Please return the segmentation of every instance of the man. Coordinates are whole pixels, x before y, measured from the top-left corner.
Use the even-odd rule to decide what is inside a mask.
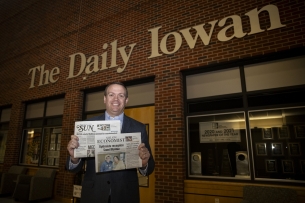
[[[101,164],[100,171],[100,172],[111,171],[113,168],[113,162],[111,161],[111,157],[110,155],[106,155],[105,157],[105,161]]]
[[[131,169],[107,172],[99,173],[95,172],[95,158],[86,158],[87,162],[85,175],[82,184],[81,203],[139,203],[139,190],[137,173],[137,169]],[[125,115],[124,114],[124,110],[128,100],[128,92],[126,87],[121,83],[115,82],[108,85],[105,89],[104,98],[104,102],[106,105],[106,113],[88,120],[121,120],[121,132],[124,133],[141,132],[141,138],[142,142],[138,148],[140,157],[142,161],[142,167],[138,169],[142,175],[147,176],[153,172],[154,168],[154,160],[152,156],[145,125]],[[66,167],[73,172],[78,172],[82,169],[85,159],[74,158],[74,149],[79,146],[78,137],[74,135],[71,135],[71,139],[68,144],[67,148],[70,155],[67,160]]]

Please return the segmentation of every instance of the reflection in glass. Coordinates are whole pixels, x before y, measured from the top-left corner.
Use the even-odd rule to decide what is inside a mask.
[[[38,165],[39,159],[40,148],[41,136],[41,129],[39,128],[34,128],[30,129],[25,129],[23,133],[24,142],[23,143],[23,151],[21,159],[21,161],[19,161],[23,164]]]
[[[42,152],[42,156],[41,165],[56,166],[58,166],[58,164],[60,153],[60,146],[62,129],[61,127],[50,127],[48,128],[44,128],[43,135],[44,140],[43,138]]]

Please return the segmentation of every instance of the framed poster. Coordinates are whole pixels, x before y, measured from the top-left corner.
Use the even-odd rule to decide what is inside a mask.
[[[300,156],[301,154],[300,143],[288,143],[288,147],[289,155],[294,156]]]
[[[199,122],[199,137],[200,143],[217,143],[222,142],[220,143],[227,142],[241,142],[241,136],[240,132],[241,128],[240,129],[239,123],[229,122]]]
[[[281,126],[283,127],[279,127],[277,128],[278,138],[281,139],[289,139],[290,137],[289,130],[288,126]]]
[[[305,125],[297,125],[299,126],[294,126],[294,127],[296,138],[305,138]]]
[[[293,162],[292,160],[282,160],[282,165],[283,173],[294,173],[294,169]]]
[[[283,150],[283,148],[282,143],[271,143],[272,151],[272,155],[275,155],[280,156],[284,155]]]
[[[272,159],[267,159],[266,161],[265,159],[266,168],[266,172],[271,173],[276,173],[277,171],[277,164],[276,160]]]
[[[267,154],[266,143],[256,143],[256,155],[259,156],[266,156]]]
[[[262,128],[262,137],[263,135],[262,139],[264,140],[269,139],[267,140],[273,139],[273,135],[272,128]]]

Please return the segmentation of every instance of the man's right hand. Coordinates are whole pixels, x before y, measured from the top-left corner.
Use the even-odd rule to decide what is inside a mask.
[[[68,144],[67,147],[67,149],[71,157],[71,159],[72,163],[76,164],[77,162],[78,164],[79,158],[74,158],[74,149],[78,148],[79,146],[79,138],[75,135],[71,135],[71,139]]]

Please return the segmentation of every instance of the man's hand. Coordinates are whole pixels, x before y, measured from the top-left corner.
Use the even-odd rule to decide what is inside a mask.
[[[141,143],[138,147],[139,152],[139,156],[142,160],[142,167],[146,167],[149,159],[150,158],[150,154],[147,148],[146,148],[144,143]]]
[[[79,158],[74,158],[74,149],[78,148],[79,146],[79,138],[75,135],[71,135],[71,139],[68,144],[67,147],[67,149],[71,157],[71,159],[72,163],[76,164],[77,162],[78,164]]]

